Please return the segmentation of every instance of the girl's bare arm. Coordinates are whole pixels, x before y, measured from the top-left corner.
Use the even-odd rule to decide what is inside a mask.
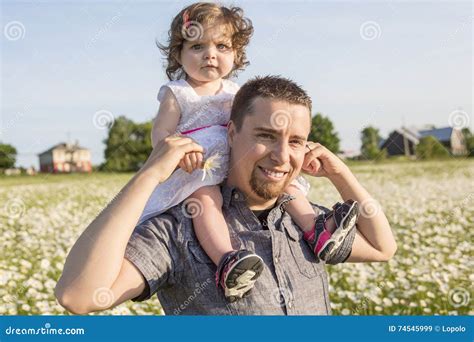
[[[151,137],[152,144],[153,148],[157,143],[161,141],[168,136],[172,135],[177,132],[177,127],[180,119],[181,111],[178,102],[173,94],[170,89],[166,88],[166,90],[162,100],[156,117],[153,121],[153,125]]]

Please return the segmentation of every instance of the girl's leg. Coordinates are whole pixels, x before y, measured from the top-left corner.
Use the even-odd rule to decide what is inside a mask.
[[[333,206],[333,210],[329,217],[322,214],[316,216],[312,207],[302,191],[292,184],[285,191],[296,198],[287,204],[287,210],[291,217],[304,232],[304,238],[310,246],[318,260],[325,260],[335,253],[344,240],[347,235],[355,226],[358,214],[358,206],[357,202],[349,200],[342,204],[338,203]]]
[[[264,266],[263,260],[257,255],[247,250],[243,249],[237,251],[233,249],[230,238],[229,229],[222,212],[223,199],[220,190],[219,186],[208,186],[200,189],[193,193],[190,197],[201,202],[203,209],[201,215],[197,215],[193,219],[194,231],[202,247],[210,258],[217,266],[216,275],[216,285],[221,286],[224,291],[225,296],[232,302],[240,298],[249,293],[257,279],[262,273]]]
[[[202,213],[193,217],[193,223],[196,236],[202,247],[213,262],[218,265],[220,260],[225,254],[234,250],[232,246],[228,227],[223,215],[222,210],[223,199],[220,190],[219,186],[207,186],[197,190],[190,197],[199,201],[202,205]]]
[[[304,233],[308,233],[312,232],[314,228],[317,215],[315,213],[313,208],[307,199],[302,191],[293,185],[289,185],[285,191],[296,198],[287,204],[286,208],[288,212],[297,225],[302,229]],[[336,226],[332,217],[330,217],[326,223],[326,228],[330,233],[334,232]]]

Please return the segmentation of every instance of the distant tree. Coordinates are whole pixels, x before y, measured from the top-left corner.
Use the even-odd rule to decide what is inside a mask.
[[[9,168],[14,167],[16,160],[17,151],[16,148],[11,145],[7,144],[4,144],[0,143],[0,169],[5,169]]]
[[[382,159],[386,157],[386,150],[381,150],[379,146],[381,139],[379,132],[377,128],[370,126],[366,126],[361,132],[361,140],[362,144],[361,149],[361,159],[365,159],[374,160]]]
[[[144,122],[146,123],[135,124],[134,131],[130,136],[130,141],[129,143],[131,152],[133,152],[135,156],[134,163],[134,167],[138,170],[144,163],[146,161],[152,150],[151,137],[152,126],[152,122]]]
[[[450,153],[442,144],[439,140],[432,136],[425,136],[420,139],[418,144],[416,147],[416,154],[419,159],[423,159],[442,158],[449,157]]]
[[[463,128],[462,130],[462,134],[463,133],[467,151],[469,156],[474,156],[474,136],[470,130],[469,128]]]
[[[336,131],[333,124],[329,118],[324,116],[320,113],[316,113],[316,115],[312,118],[311,127],[311,131],[309,136],[309,140],[320,143],[334,153],[339,153],[339,148],[340,140]]]
[[[123,116],[119,116],[109,129],[108,137],[104,141],[106,146],[105,153],[105,161],[100,170],[109,171],[137,171],[143,164],[152,150],[151,143],[151,137],[152,122],[147,123],[137,124]]]

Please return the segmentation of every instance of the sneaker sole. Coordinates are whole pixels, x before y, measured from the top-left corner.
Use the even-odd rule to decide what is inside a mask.
[[[250,255],[241,259],[228,271],[228,275],[226,281],[226,288],[225,292],[227,297],[232,301],[232,297],[236,297],[234,299],[240,298],[252,288],[255,282],[262,272],[263,272],[264,266],[263,260],[257,255]]]
[[[325,244],[321,250],[318,254],[318,258],[322,260],[326,260],[326,258],[330,257],[335,250],[342,244],[345,238],[355,225],[358,215],[358,203],[354,202],[350,208],[347,215],[342,219],[341,226],[336,229],[332,236]]]

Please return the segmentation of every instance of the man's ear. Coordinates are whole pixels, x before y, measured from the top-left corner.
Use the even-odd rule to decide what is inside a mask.
[[[236,132],[236,128],[234,122],[230,120],[227,126],[227,131],[229,147],[232,147]]]

